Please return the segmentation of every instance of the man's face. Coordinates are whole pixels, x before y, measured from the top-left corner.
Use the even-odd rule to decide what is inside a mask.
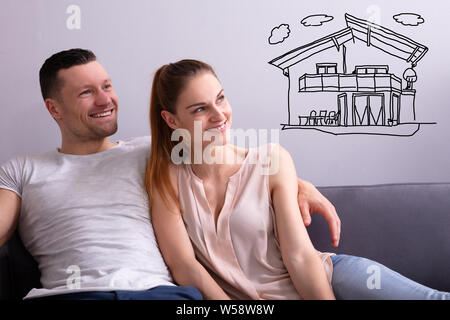
[[[85,64],[71,67],[67,69],[63,69],[58,72],[59,81],[62,81],[62,86],[55,103],[58,105],[59,113],[56,119],[60,125],[63,136],[71,141],[82,141],[99,140],[114,134],[117,130],[118,99],[113,89],[111,80],[105,70],[96,60]]]

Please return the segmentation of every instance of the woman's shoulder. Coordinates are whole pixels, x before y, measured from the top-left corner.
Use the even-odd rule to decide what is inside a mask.
[[[285,148],[278,144],[271,144],[270,157],[270,167],[269,182],[272,187],[278,184],[281,184],[292,176],[296,177],[296,173],[292,158],[289,152]]]
[[[288,151],[278,143],[269,143],[256,147],[258,148],[254,148],[256,154],[259,160],[266,164],[277,165],[282,160],[289,159],[290,155]]]

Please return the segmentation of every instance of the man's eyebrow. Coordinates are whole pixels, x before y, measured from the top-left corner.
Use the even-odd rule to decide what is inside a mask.
[[[92,84],[85,84],[80,86],[79,85],[78,90],[81,90],[87,88],[92,87]],[[103,84],[108,82],[112,82],[111,79],[112,78],[108,78],[104,80],[103,80],[102,84],[103,82]]]
[[[205,102],[198,102],[200,103],[195,103],[188,106],[185,108],[187,109],[198,106],[202,106],[206,104]],[[216,97],[219,97],[222,93],[224,90],[225,89],[221,89],[217,95]]]

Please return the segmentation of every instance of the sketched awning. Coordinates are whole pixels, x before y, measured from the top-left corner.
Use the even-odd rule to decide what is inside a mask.
[[[347,28],[290,51],[270,61],[269,63],[283,70],[284,70],[320,52],[334,47],[338,50],[341,45],[351,40],[357,39],[386,53],[416,65],[419,60],[423,57],[428,50],[427,47],[414,41],[407,37],[374,23],[345,14]]]
[[[297,48],[286,53],[281,56],[276,58],[269,62],[271,64],[283,70],[304,60],[318,53],[331,48],[335,46],[338,51],[340,46],[348,41],[354,39],[350,28],[348,27],[344,29],[320,39],[303,46]]]

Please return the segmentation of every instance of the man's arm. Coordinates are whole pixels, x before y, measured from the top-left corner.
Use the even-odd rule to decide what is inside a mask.
[[[13,234],[15,230],[17,225],[20,212],[21,202],[20,197],[13,192],[9,190],[4,189],[0,189],[0,247],[2,247],[9,239]]]
[[[304,180],[298,179],[298,203],[305,226],[309,226],[311,222],[311,213],[317,213],[323,216],[327,222],[329,226],[332,238],[332,245],[336,247],[338,246],[340,238],[341,226],[341,222],[338,216],[335,208],[332,203],[321,194],[314,185]]]

